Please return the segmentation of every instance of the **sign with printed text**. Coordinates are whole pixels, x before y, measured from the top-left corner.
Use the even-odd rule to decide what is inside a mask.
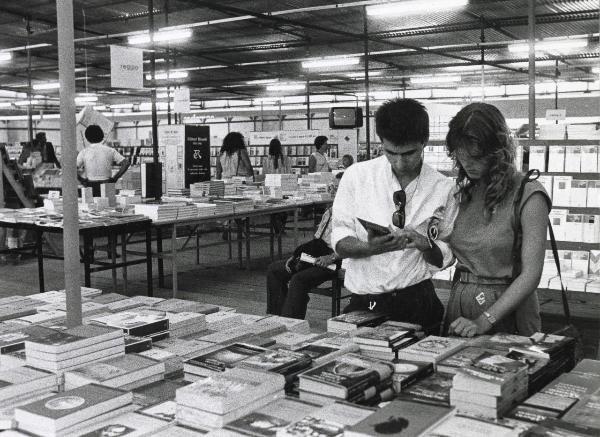
[[[143,89],[143,51],[142,49],[110,45],[111,67],[111,88],[139,89]]]
[[[209,126],[193,125],[185,125],[185,136],[184,181],[184,186],[188,189],[191,183],[206,181],[210,180],[210,130]]]
[[[179,113],[185,113],[190,112],[190,92],[189,88],[185,88],[181,89],[175,89],[173,93],[173,104],[174,112]]]
[[[564,120],[566,119],[566,109],[547,109],[546,112],[546,119],[555,121]]]

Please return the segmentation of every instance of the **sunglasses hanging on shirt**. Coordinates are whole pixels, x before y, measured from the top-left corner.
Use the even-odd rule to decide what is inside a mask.
[[[396,209],[392,216],[392,221],[393,225],[401,229],[403,229],[405,225],[405,220],[406,216],[405,212],[406,200],[406,195],[405,191],[401,189],[393,193],[393,199]]]

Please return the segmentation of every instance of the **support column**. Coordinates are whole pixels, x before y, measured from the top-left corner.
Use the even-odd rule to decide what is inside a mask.
[[[535,140],[535,123],[536,113],[535,90],[535,4],[535,0],[528,0],[528,27],[529,49],[529,65],[528,69],[529,77],[529,108],[528,113],[529,121],[529,140]]]
[[[75,103],[74,40],[73,0],[56,0],[57,16],[59,76],[60,88],[60,118],[62,153],[62,166],[63,172],[62,181],[64,226],[63,231],[64,255],[64,272],[66,295],[67,326],[71,327],[81,325],[82,319],[80,279],[80,271],[78,207],[77,189],[78,185],[76,159],[77,155],[76,142],[76,110]]]
[[[369,70],[369,49],[368,30],[368,26],[366,6],[363,6],[363,33],[364,49],[365,93],[365,113],[366,121],[365,119],[366,145],[366,158],[368,161],[371,157],[370,142],[370,93]]]
[[[307,76],[306,83],[306,104],[307,108],[306,110],[307,126],[307,130],[311,130],[311,120],[310,99],[310,81],[308,77]]]

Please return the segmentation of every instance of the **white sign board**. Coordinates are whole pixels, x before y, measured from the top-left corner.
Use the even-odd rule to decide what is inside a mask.
[[[190,92],[189,88],[184,88],[182,89],[175,89],[173,93],[174,112],[179,113],[185,113],[190,112]]]
[[[185,128],[185,125],[158,125],[159,145],[159,155],[161,162],[163,162],[164,179],[167,189],[176,189],[185,188],[184,171]]]
[[[353,130],[341,130],[337,132],[338,157],[341,158],[345,155],[351,155],[356,161],[358,152],[358,140],[357,131],[352,129]]]
[[[143,89],[143,49],[112,45],[110,46],[111,66],[111,88]]]
[[[549,120],[556,121],[565,120],[566,118],[566,109],[547,109],[546,112],[546,119]]]

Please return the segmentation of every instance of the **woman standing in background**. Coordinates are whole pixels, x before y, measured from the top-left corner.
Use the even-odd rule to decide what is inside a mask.
[[[287,156],[283,152],[281,142],[277,138],[273,138],[270,142],[269,146],[268,155],[263,160],[262,167],[263,165],[263,174],[287,174],[291,173],[291,167]]]
[[[216,179],[228,179],[234,176],[246,176],[244,177],[254,176],[253,168],[248,155],[243,135],[238,132],[230,132],[225,136],[216,165]]]

